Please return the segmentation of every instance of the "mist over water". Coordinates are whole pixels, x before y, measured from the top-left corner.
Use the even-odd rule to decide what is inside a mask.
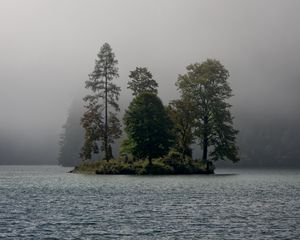
[[[188,0],[75,0],[0,0],[0,239],[210,239],[294,239],[300,239],[300,158],[300,70],[299,66],[300,60],[300,0]],[[91,157],[92,163],[70,168],[58,166],[74,166],[80,162],[79,154],[84,138],[84,130],[79,124],[84,111],[82,98],[86,95],[85,82],[94,68],[97,55],[104,42],[109,43],[119,63],[119,78],[113,81],[122,88],[119,103],[121,110],[119,116],[121,123],[125,111],[132,99],[132,93],[127,87],[129,73],[137,67],[146,67],[159,85],[158,94],[164,105],[180,97],[175,85],[179,74],[185,74],[187,65],[212,59],[218,59],[230,73],[229,83],[234,95],[230,100],[234,122],[233,127],[238,130],[237,143],[241,160],[238,164],[216,162],[216,174],[190,174],[195,173],[212,173],[211,164],[204,170],[204,161],[190,161],[181,157],[181,152],[169,151],[169,156],[153,160],[153,165],[143,161],[131,162],[131,156],[123,155],[125,161],[120,160],[92,162],[98,158],[103,158],[103,153]],[[236,147],[229,145],[221,150],[230,160],[237,160]],[[222,130],[227,135],[218,138],[234,139],[224,112]],[[122,137],[108,147],[114,158],[118,158]],[[191,146],[194,160],[201,158],[202,152],[197,142]],[[171,175],[118,175],[118,173],[157,174],[167,173]],[[115,175],[82,174],[86,171],[93,173],[114,173]],[[158,100],[161,109],[156,115],[166,112]],[[159,136],[168,136],[160,131]],[[152,158],[148,153],[149,163]],[[184,150],[190,150],[184,145]]]
[[[149,68],[159,85],[159,95],[165,103],[178,97],[175,84],[178,74],[184,73],[186,65],[196,62],[201,62],[209,58],[219,59],[231,73],[230,83],[234,94],[232,101],[235,120],[242,136],[248,135],[255,131],[256,126],[272,122],[276,130],[280,125],[291,126],[287,131],[299,132],[300,74],[299,68],[300,56],[299,44],[300,40],[299,16],[300,2],[295,0],[281,1],[274,0],[262,1],[241,1],[237,0],[223,1],[204,1],[192,0],[187,2],[174,0],[152,1],[73,1],[1,0],[0,8],[0,163],[5,164],[19,163],[24,164],[57,164],[59,135],[66,121],[71,102],[84,96],[84,82],[93,69],[96,56],[103,42],[109,42],[119,61],[120,77],[117,82],[122,89],[120,102],[126,107],[131,99],[131,94],[126,87],[129,72],[137,66],[144,66]],[[290,145],[297,147],[296,140],[292,139]],[[254,124],[253,130],[248,129]]]

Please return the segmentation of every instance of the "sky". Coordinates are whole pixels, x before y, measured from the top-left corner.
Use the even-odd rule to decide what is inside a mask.
[[[68,110],[73,100],[84,94],[84,83],[93,69],[96,56],[103,44],[109,42],[119,61],[120,78],[115,81],[122,89],[121,102],[130,102],[131,94],[126,88],[129,72],[137,66],[147,66],[159,84],[159,95],[165,103],[178,97],[175,85],[178,75],[184,73],[186,65],[212,58],[220,60],[229,71],[231,76],[229,80],[235,96],[232,98],[233,108],[249,114],[264,116],[280,115],[283,119],[298,117],[300,98],[300,26],[300,1],[295,0],[164,0],[4,0],[0,1],[0,137],[11,140],[21,152],[26,149],[40,149],[40,154],[45,153],[54,161],[57,154],[58,139],[68,114]]]

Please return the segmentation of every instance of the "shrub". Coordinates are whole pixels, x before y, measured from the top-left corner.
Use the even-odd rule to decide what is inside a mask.
[[[91,173],[102,174],[120,174],[151,175],[155,175],[178,174],[190,174],[205,173],[205,164],[199,160],[195,161],[190,158],[182,159],[178,158],[178,154],[175,152],[170,152],[166,157],[154,159],[152,164],[149,164],[147,160],[141,160],[134,162],[129,163],[125,162],[121,159],[113,159],[108,162],[103,160],[95,161],[84,162],[74,168],[73,172]]]
[[[174,169],[169,165],[167,165],[161,162],[154,162],[152,165],[148,164],[145,168],[145,173],[148,174],[159,175],[172,174],[174,173]]]

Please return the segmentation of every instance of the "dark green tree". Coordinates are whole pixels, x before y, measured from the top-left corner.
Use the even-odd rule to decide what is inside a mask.
[[[111,149],[111,145],[116,138],[120,137],[121,133],[121,125],[119,120],[117,117],[116,112],[120,111],[119,106],[117,102],[120,94],[120,87],[119,87],[113,83],[113,79],[118,77],[118,68],[117,66],[118,62],[115,58],[115,54],[111,51],[113,50],[107,42],[101,48],[96,60],[94,70],[89,76],[89,80],[86,81],[86,88],[91,90],[92,94],[87,95],[84,99],[87,103],[85,107],[86,111],[82,119],[82,126],[86,129],[85,142],[81,153],[82,159],[90,159],[92,152],[96,153],[99,151],[98,142],[100,139],[101,143],[101,148],[105,154],[105,158],[107,161],[112,158]]]
[[[239,161],[238,153],[238,149],[235,142],[238,131],[233,128],[233,118],[230,111],[231,106],[226,100],[232,96],[232,91],[228,83],[229,73],[220,62],[216,60],[209,59],[201,64],[197,63],[187,66],[187,73],[178,77],[177,86],[178,86],[183,98],[190,99],[197,108],[196,112],[197,116],[195,119],[195,134],[202,146],[203,153],[202,160],[206,162],[208,167],[210,160],[227,159],[235,162]],[[208,153],[208,148],[212,149],[210,153]],[[209,154],[211,158],[207,158]]]
[[[145,67],[136,67],[136,69],[135,70],[130,72],[129,78],[131,79],[128,83],[128,88],[132,90],[133,92],[133,96],[136,96],[141,93],[146,92],[150,93],[157,94],[157,90],[158,86],[157,82],[153,79],[151,72]]]
[[[193,134],[193,130],[195,123],[196,114],[195,107],[191,101],[185,99],[175,100],[171,102],[168,107],[168,112],[173,123],[173,131],[176,138],[174,149],[181,154],[181,159],[185,159],[186,156],[192,157],[192,150],[190,146],[193,142],[194,138]]]
[[[133,141],[130,139],[126,138],[121,142],[120,149],[120,154],[126,154],[131,153],[134,145]]]
[[[133,156],[139,159],[148,158],[150,164],[152,164],[152,160],[153,158],[162,156],[166,154],[173,143],[172,128],[172,123],[160,99],[155,94],[149,93],[142,93],[134,98],[124,116],[125,130],[129,139],[129,141],[132,147],[131,152]]]

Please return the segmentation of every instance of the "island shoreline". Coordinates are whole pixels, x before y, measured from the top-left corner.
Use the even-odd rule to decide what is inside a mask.
[[[209,175],[214,174],[214,168],[213,164],[209,169],[206,168],[206,164],[201,161],[197,160],[166,161],[165,159],[154,159],[152,165],[146,160],[141,160],[127,163],[119,159],[114,159],[109,161],[102,160],[94,161],[83,162],[75,167],[73,170],[69,171],[69,173],[89,174],[104,175],[168,175],[172,176],[177,175]]]

